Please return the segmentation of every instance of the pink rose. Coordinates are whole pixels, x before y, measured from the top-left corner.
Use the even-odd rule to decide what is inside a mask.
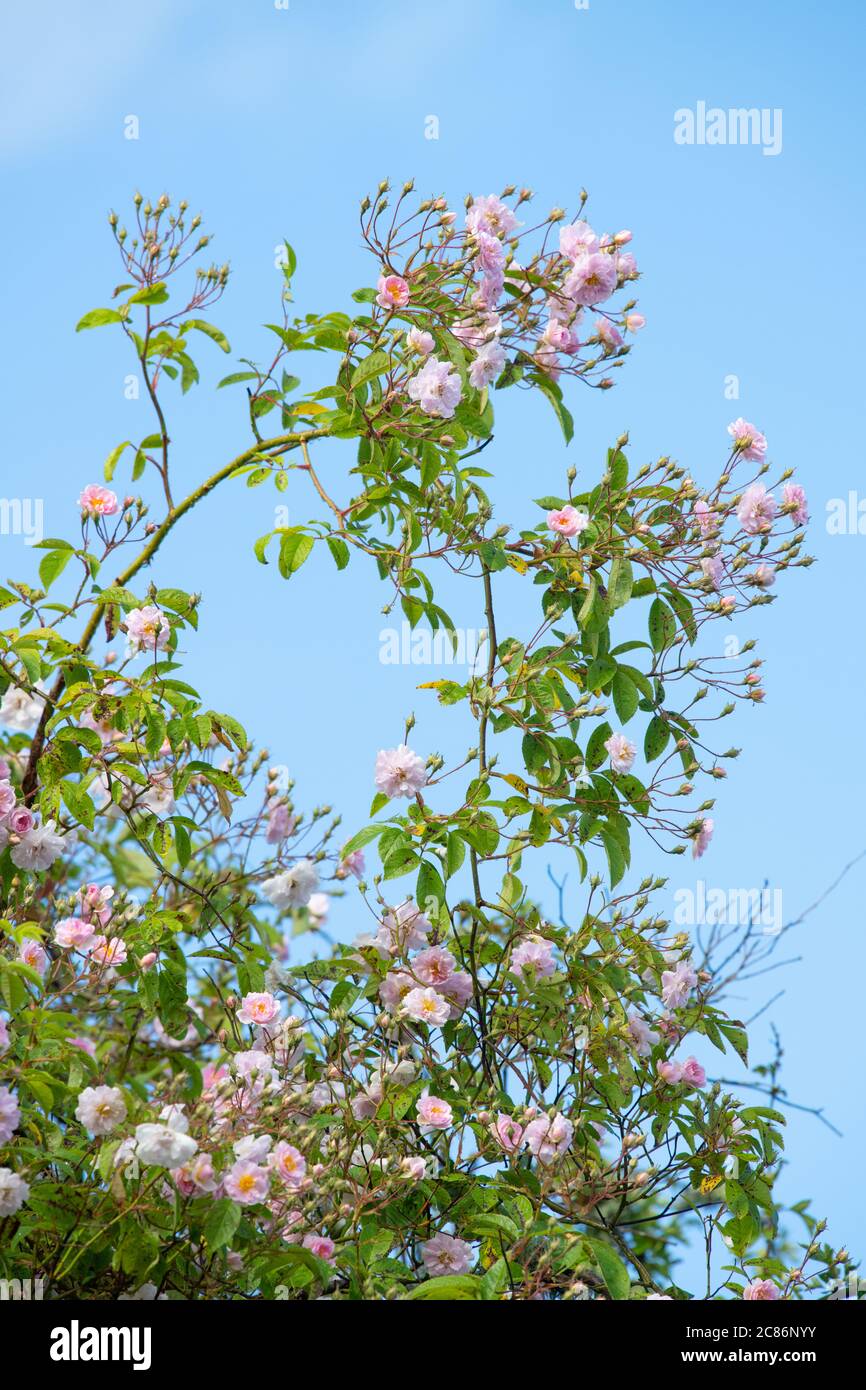
[[[392,310],[404,307],[409,302],[410,292],[408,282],[403,278],[395,274],[383,275],[379,277],[377,288],[376,303],[385,309]]]
[[[88,484],[81,493],[78,500],[78,505],[84,515],[94,519],[115,514],[119,511],[118,499],[115,493],[99,484]]]
[[[588,515],[579,511],[571,505],[566,505],[560,509],[549,512],[547,518],[547,526],[557,533],[570,538],[585,531],[589,524]]]

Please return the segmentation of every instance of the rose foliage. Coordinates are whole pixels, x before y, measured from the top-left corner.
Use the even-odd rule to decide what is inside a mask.
[[[123,273],[110,301],[77,324],[123,337],[153,409],[152,433],[112,444],[100,482],[80,478],[66,538],[44,539],[37,577],[4,581],[0,663],[0,1276],[45,1278],[49,1297],[432,1299],[821,1297],[849,1268],[802,1203],[800,1244],[787,1234],[773,1188],[781,1165],[783,1114],[709,1083],[690,1039],[747,1062],[747,1033],[722,1000],[736,974],[770,948],[750,931],[701,943],[671,928],[652,906],[661,876],[625,888],[634,836],[650,836],[657,855],[706,852],[712,835],[712,786],[738,751],[719,744],[719,723],[739,702],[761,703],[760,661],[720,659],[704,631],[771,602],[773,582],[810,561],[802,552],[807,500],[788,472],[772,476],[764,436],[746,420],[733,421],[713,478],[697,480],[667,456],[635,468],[620,437],[595,469],[566,469],[558,494],[533,500],[510,522],[493,517],[494,399],[506,389],[545,398],[569,443],[578,388],[610,389],[644,321],[630,296],[638,274],[628,232],[604,236],[559,210],[534,222],[526,189],[467,200],[465,213],[382,186],[360,209],[375,285],[355,292],[352,312],[293,314],[294,251],[285,245],[279,322],[267,325],[268,352],[220,381],[242,404],[237,450],[183,497],[178,492],[170,419],[199,378],[196,354],[231,350],[208,314],[227,286],[229,268],[202,264],[208,240],[185,203],[136,199],[129,230],[109,218]],[[464,577],[486,612],[487,641],[471,675],[431,682],[422,723],[395,730],[392,748],[350,753],[374,793],[368,822],[347,835],[328,805],[306,814],[234,716],[215,709],[185,680],[179,651],[195,644],[201,597],[156,581],[160,545],[217,487],[292,489],[292,515],[312,515],[260,538],[255,555],[298,589],[313,550],[328,551],[337,571],[372,563],[387,591],[386,610],[456,642],[455,623],[436,595],[439,575]],[[554,921],[538,905],[545,866],[566,854],[584,886]],[[704,1240],[718,1276],[688,1291],[676,1283],[684,1245]],[[352,944],[330,944],[322,928],[333,895],[351,895],[358,933]],[[501,604],[516,584],[535,587],[538,613],[526,633],[512,632]],[[451,766],[433,748],[436,719],[463,720],[469,752]]]

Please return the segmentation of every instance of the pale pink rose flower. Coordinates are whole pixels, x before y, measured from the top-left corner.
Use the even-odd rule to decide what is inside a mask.
[[[329,1237],[310,1233],[303,1237],[302,1245],[322,1260],[330,1264],[334,1264],[335,1244]]]
[[[306,1162],[304,1157],[297,1148],[285,1141],[281,1140],[275,1146],[269,1157],[269,1164],[283,1182],[291,1188],[298,1188],[304,1183],[306,1172]]]
[[[413,327],[408,330],[406,337],[406,346],[408,350],[422,356],[429,356],[435,346],[435,341],[432,335],[427,331]]]
[[[294,822],[286,802],[275,797],[269,805],[268,819],[266,830],[266,841],[270,844],[276,844],[287,838],[294,826]]]
[[[426,1089],[416,1102],[417,1117],[423,1132],[446,1129],[452,1124],[453,1120],[452,1108],[446,1101],[431,1095]]]
[[[777,1301],[781,1296],[780,1290],[771,1280],[757,1279],[747,1285],[743,1292],[743,1299],[747,1301]]]
[[[127,1111],[126,1102],[121,1090],[117,1087],[97,1086],[84,1088],[79,1094],[75,1114],[80,1123],[94,1136],[105,1135],[125,1120]]]
[[[660,1037],[659,1033],[652,1030],[646,1020],[633,1011],[628,1018],[628,1026],[629,1032],[635,1044],[635,1049],[638,1055],[642,1057],[649,1056],[654,1046],[658,1044]]]
[[[0,818],[8,817],[9,813],[13,811],[17,802],[17,795],[15,790],[7,779],[3,779],[0,783]]]
[[[599,245],[599,238],[586,221],[579,221],[560,228],[560,253],[569,260],[574,262],[598,251]]]
[[[236,1159],[261,1165],[269,1161],[269,1157],[273,1144],[272,1136],[266,1134],[258,1135],[250,1134],[235,1140],[232,1146]]]
[[[682,1079],[682,1066],[678,1063],[674,1061],[660,1060],[657,1064],[657,1071],[662,1080],[671,1085],[678,1085]]]
[[[592,306],[609,298],[616,288],[618,276],[616,261],[613,256],[602,252],[596,252],[577,260],[564,283],[564,291],[578,306]]]
[[[336,872],[336,876],[341,879],[346,877],[350,874],[361,880],[365,870],[365,857],[363,851],[359,849],[352,852],[341,859]]]
[[[78,505],[84,515],[94,519],[114,515],[120,510],[116,493],[99,484],[88,484],[82,491],[78,500]]]
[[[672,970],[663,971],[661,977],[662,987],[661,992],[662,1001],[667,1009],[679,1008],[683,1005],[697,986],[697,974],[687,961],[679,961]]]
[[[623,340],[621,333],[607,318],[597,318],[594,326],[596,335],[605,349],[609,351],[613,351],[622,346]]]
[[[109,939],[105,935],[100,935],[95,938],[91,952],[91,960],[99,964],[115,967],[126,963],[128,956],[127,947],[121,938],[115,937]]]
[[[311,895],[310,899],[307,905],[307,910],[310,916],[318,924],[324,923],[328,916],[330,904],[330,900],[327,894],[319,892]]]
[[[406,389],[410,399],[418,404],[424,413],[434,417],[448,419],[452,417],[461,398],[462,390],[460,377],[450,362],[441,361],[435,357],[429,357],[419,372],[409,380]]]
[[[46,870],[62,855],[67,837],[56,832],[56,824],[54,820],[50,820],[43,825],[36,825],[20,839],[19,843],[13,846],[10,852],[10,857],[17,868],[32,872]]]
[[[466,1242],[445,1233],[440,1233],[421,1246],[422,1257],[428,1276],[433,1277],[464,1274],[469,1270],[473,1262],[473,1253],[471,1248]]]
[[[768,588],[774,586],[776,579],[776,572],[774,567],[768,564],[760,564],[752,573],[751,578],[756,585],[761,588]]]
[[[429,987],[421,988],[416,987],[409,991],[403,1000],[403,1012],[411,1019],[433,1026],[440,1026],[448,1021],[451,1012],[450,1005],[435,989]]]
[[[487,312],[459,321],[452,326],[450,331],[468,350],[477,351],[487,342],[500,334],[502,327],[502,321],[499,315],[494,312]]]
[[[477,263],[486,272],[498,273],[502,271],[505,263],[505,252],[502,244],[498,237],[483,231],[479,231],[475,234],[474,241],[478,252]]]
[[[692,852],[694,860],[700,858],[706,850],[712,837],[714,830],[714,821],[710,818],[704,818],[698,831],[693,840],[693,847]]]
[[[385,309],[392,310],[404,307],[408,304],[410,297],[410,289],[407,281],[401,276],[394,274],[381,274],[377,284],[376,303]]]
[[[407,899],[395,909],[387,909],[375,941],[378,947],[390,954],[404,954],[412,950],[417,950],[426,946],[426,939],[432,929],[430,921],[411,899]]]
[[[609,755],[612,769],[619,773],[628,773],[633,765],[636,755],[636,748],[622,732],[612,734],[605,742],[604,746]]]
[[[65,949],[76,950],[85,950],[93,941],[96,934],[92,924],[77,917],[70,917],[60,921],[55,928],[55,941]]]
[[[420,1181],[425,1178],[427,1166],[425,1158],[420,1156],[408,1156],[401,1159],[401,1172],[403,1176],[412,1181]]]
[[[473,235],[484,232],[496,237],[503,238],[508,237],[516,229],[519,224],[513,211],[497,197],[493,194],[476,197],[467,211],[466,220],[467,229]]]
[[[547,527],[561,535],[571,538],[585,531],[589,525],[589,516],[568,504],[560,509],[549,512],[547,516]]]
[[[523,1141],[524,1133],[523,1128],[516,1120],[504,1113],[499,1113],[495,1121],[490,1127],[490,1132],[495,1141],[504,1152],[510,1154],[516,1154],[519,1150]]]
[[[23,838],[30,834],[36,823],[33,813],[26,806],[16,806],[8,815],[6,821],[6,827],[9,832]]]
[[[158,959],[158,953],[154,951],[145,954],[141,959],[139,963],[140,968],[145,971],[151,969]]]
[[[512,951],[510,966],[511,971],[526,982],[530,983],[551,976],[557,968],[553,957],[554,943],[539,936],[534,935],[519,942]]]
[[[614,245],[618,247],[630,243],[633,238],[633,233],[629,230],[621,230],[614,235],[613,240]]]
[[[727,431],[732,438],[734,447],[743,459],[753,461],[763,461],[767,448],[767,441],[765,437],[754,425],[740,417],[727,426]]]
[[[706,1074],[705,1070],[697,1061],[693,1056],[689,1056],[683,1064],[682,1069],[681,1078],[684,1083],[692,1087],[699,1088],[703,1087],[706,1083]]]
[[[221,1085],[229,1076],[229,1072],[228,1067],[224,1064],[219,1064],[209,1063],[202,1069],[202,1085],[204,1091],[212,1091]]]
[[[415,987],[415,979],[405,971],[389,971],[379,986],[379,994],[383,1004],[389,1011],[394,1012],[402,1005],[404,999]]]
[[[19,959],[42,975],[48,964],[48,955],[38,941],[28,937],[21,945],[19,949]]]
[[[15,1095],[7,1086],[0,1086],[0,1146],[8,1143],[17,1128],[20,1121],[20,1109]]]
[[[474,986],[471,976],[466,971],[456,971],[438,986],[438,991],[451,1003],[451,1019],[457,1018],[474,993]]]
[[[196,1155],[192,1160],[181,1167],[171,1171],[171,1175],[176,1185],[184,1196],[190,1196],[215,1192],[218,1186],[218,1180],[213,1167],[211,1155],[203,1152]]]
[[[148,605],[143,608],[131,610],[126,616],[125,621],[129,650],[132,655],[142,651],[152,653],[167,648],[171,633],[170,624],[164,613],[155,605]]]
[[[253,1162],[245,1160],[238,1160],[223,1177],[223,1189],[227,1195],[242,1205],[251,1205],[265,1201],[268,1195],[270,1176],[269,1170]]]
[[[642,329],[646,323],[645,317],[639,313],[631,313],[626,316],[625,323],[629,332],[636,332]]]
[[[17,732],[30,732],[38,725],[45,704],[44,697],[38,693],[33,694],[14,685],[9,685],[0,701],[0,722]]]
[[[561,352],[567,355],[573,355],[579,351],[581,345],[579,337],[572,325],[561,321],[552,315],[542,334],[539,346],[546,345],[556,353]]]
[[[410,798],[416,795],[428,781],[423,760],[404,743],[393,749],[379,751],[376,758],[375,769],[375,786],[389,798],[403,797]]]
[[[619,279],[624,282],[638,278],[638,268],[636,260],[632,253],[625,253],[614,256]]]
[[[571,1143],[573,1132],[573,1127],[570,1121],[560,1114],[556,1113],[551,1116],[543,1115],[530,1121],[524,1131],[524,1139],[531,1153],[544,1165],[549,1165],[566,1153]]]
[[[499,376],[506,362],[506,353],[499,341],[493,340],[483,346],[475,357],[469,369],[469,379],[472,386],[476,389],[480,390],[489,385]]]
[[[700,562],[703,577],[711,584],[714,589],[718,590],[724,577],[724,568],[722,560],[718,555],[703,557]]]
[[[444,946],[433,946],[419,952],[414,958],[411,964],[412,973],[422,984],[437,987],[443,984],[454,972],[456,962],[454,957]]]
[[[700,528],[701,535],[705,538],[714,536],[718,530],[718,517],[714,510],[710,508],[704,500],[699,499],[694,503],[693,512]]]
[[[737,507],[737,515],[745,532],[750,535],[765,534],[771,530],[776,511],[776,502],[774,496],[761,484],[752,484],[743,494]]]
[[[288,908],[306,906],[318,885],[318,872],[311,859],[305,858],[298,861],[289,868],[263,881],[262,892],[277,909],[282,911]]]
[[[8,1168],[0,1168],[0,1218],[15,1214],[27,1200],[30,1192],[29,1184]]]
[[[114,895],[114,887],[110,885],[99,885],[92,883],[82,887],[77,891],[76,896],[81,903],[80,916],[87,921],[97,920],[103,927],[111,918],[111,900]]]
[[[790,514],[796,526],[804,526],[808,523],[809,517],[808,506],[805,491],[801,485],[788,483],[784,485],[782,494],[784,506],[793,508]]]

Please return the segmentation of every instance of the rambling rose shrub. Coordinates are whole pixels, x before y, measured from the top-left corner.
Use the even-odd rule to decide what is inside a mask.
[[[627,231],[605,236],[558,210],[533,224],[528,190],[468,199],[465,213],[382,186],[360,213],[375,268],[352,313],[291,314],[292,248],[285,245],[283,306],[269,362],[246,361],[219,386],[240,386],[247,442],[181,500],[173,474],[169,416],[199,377],[193,349],[231,350],[207,314],[227,286],[228,267],[194,268],[209,242],[185,204],[136,199],[131,231],[110,220],[123,271],[111,305],[85,314],[78,329],[111,326],[126,338],[153,407],[153,433],[111,447],[101,482],[82,477],[70,495],[68,537],[45,540],[37,577],[2,588],[0,795],[0,1233],[0,1275],[43,1277],[53,1298],[780,1298],[820,1296],[851,1267],[801,1203],[805,1240],[791,1244],[773,1191],[782,1147],[778,1109],[742,1103],[709,1078],[691,1050],[696,1037],[747,1059],[747,1033],[722,1000],[740,964],[771,948],[749,933],[700,948],[653,909],[662,877],[624,888],[634,834],[650,835],[660,853],[704,855],[714,832],[712,786],[738,751],[719,744],[717,724],[738,702],[763,700],[760,660],[719,661],[703,629],[772,602],[774,581],[802,565],[807,500],[788,472],[773,473],[762,433],[740,418],[720,442],[717,477],[698,481],[667,456],[634,469],[619,438],[593,480],[568,469],[558,494],[531,501],[513,522],[498,521],[485,488],[493,458],[494,395],[511,387],[541,392],[571,440],[570,381],[609,390],[644,322],[630,297],[638,272]],[[357,760],[370,771],[371,819],[347,837],[329,806],[305,815],[234,717],[214,709],[184,680],[177,645],[194,643],[201,596],[155,583],[160,543],[216,486],[302,488],[317,519],[262,536],[255,553],[293,583],[315,546],[328,548],[338,570],[371,562],[410,623],[455,635],[434,583],[443,565],[481,587],[489,637],[479,673],[431,683],[438,705]],[[354,895],[357,939],[293,964],[288,937],[321,932],[333,892]],[[586,889],[552,921],[538,905],[540,875],[553,853],[572,855]],[[723,1255],[719,1285],[680,1289],[676,1262],[694,1233]],[[496,601],[504,572],[538,590],[538,618],[529,634],[512,633]],[[356,452],[352,494],[339,497],[314,453],[324,438]],[[451,767],[435,751],[437,717],[464,719],[470,751]],[[302,390],[296,362],[312,363],[326,384]],[[115,492],[117,473],[131,465],[130,492]]]

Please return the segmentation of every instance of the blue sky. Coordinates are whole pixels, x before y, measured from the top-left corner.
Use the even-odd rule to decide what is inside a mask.
[[[288,236],[300,257],[295,290],[300,311],[341,309],[372,271],[357,234],[357,201],[385,175],[458,200],[514,182],[533,186],[541,210],[591,191],[588,215],[599,229],[631,228],[643,277],[637,292],[648,323],[613,393],[575,392],[576,438],[567,452],[543,400],[503,399],[492,459],[497,516],[521,525],[528,498],[557,491],[570,461],[589,475],[624,429],[637,463],[669,453],[706,481],[723,461],[728,420],[741,413],[765,430],[775,463],[795,467],[811,498],[813,567],[781,584],[780,601],[737,634],[759,637],[768,694],[765,708],[743,710],[729,736],[745,753],[718,797],[716,840],[699,873],[710,885],[780,887],[787,919],[815,900],[866,844],[862,814],[864,635],[859,609],[866,536],[827,533],[827,504],[864,487],[859,411],[863,365],[860,314],[844,302],[855,237],[864,224],[860,90],[865,16],[856,0],[821,7],[802,0],[728,0],[727,4],[594,0],[582,11],[569,0],[440,0],[435,6],[399,0],[291,0],[287,11],[266,0],[156,0],[138,7],[73,2],[51,8],[9,7],[1,20],[0,144],[6,200],[2,242],[6,406],[0,496],[42,496],[47,534],[72,534],[75,498],[116,442],[148,432],[147,406],[123,396],[129,363],[108,331],[75,337],[73,324],[120,279],[104,214],[127,209],[132,191],[186,197],[215,234],[214,256],[232,262],[232,286],[214,316],[238,355],[263,356],[280,289],[273,251]],[[353,827],[369,807],[374,750],[398,742],[404,714],[415,709],[419,750],[463,748],[470,734],[415,687],[430,671],[379,663],[382,589],[360,563],[338,578],[325,556],[289,586],[252,559],[252,541],[273,526],[273,502],[286,500],[296,520],[312,513],[305,495],[233,488],[210,500],[190,532],[164,545],[156,578],[204,591],[201,632],[189,649],[190,671],[209,700],[237,714],[297,779],[301,803],[335,802]],[[770,1021],[782,1030],[791,1095],[804,1105],[823,1105],[844,1138],[792,1111],[785,1190],[830,1218],[833,1238],[862,1250],[866,1219],[853,1203],[864,1140],[861,1028],[863,863],[788,941],[798,964],[749,986],[744,1017],[784,986],[785,993],[754,1026],[755,1058],[767,1053]],[[198,354],[205,382],[173,411],[178,480],[191,484],[247,442],[239,396],[211,391],[227,360],[206,344]],[[681,146],[674,142],[674,112],[698,104],[782,110],[782,152],[768,157],[756,146]],[[33,560],[17,536],[0,536],[2,573],[26,578]],[[481,628],[472,590],[452,593],[456,621]],[[640,861],[672,872],[672,886],[694,886],[692,861]],[[348,901],[337,906],[333,925],[347,937],[358,928]],[[329,449],[322,464],[341,474],[346,455]],[[123,138],[128,115],[139,118],[139,139]],[[429,115],[439,118],[439,139],[424,138]],[[739,378],[739,400],[724,397],[729,376]]]

